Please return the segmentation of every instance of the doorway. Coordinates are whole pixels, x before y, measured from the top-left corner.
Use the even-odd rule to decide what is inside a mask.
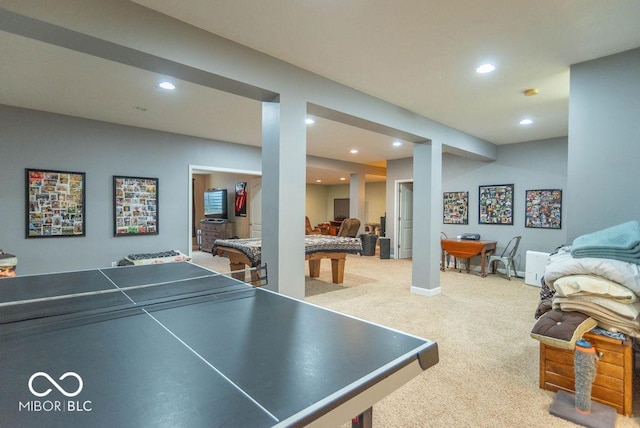
[[[397,194],[396,204],[398,211],[396,229],[396,247],[397,251],[396,258],[412,258],[413,222],[413,181],[398,181],[396,190]]]
[[[250,222],[249,226],[250,238],[261,238],[262,210],[262,190],[261,186],[262,178],[250,179],[248,186],[249,188],[249,214]]]
[[[198,176],[216,173],[223,181],[222,187],[228,188],[232,192],[237,181],[249,181],[249,191],[251,192],[251,183],[256,182],[261,183],[261,171],[240,170],[225,168],[195,165],[189,165],[189,211],[188,215],[189,223],[189,240],[190,244],[187,248],[194,249],[198,249],[197,243],[197,238],[192,238],[193,230],[198,231],[200,220],[203,216],[204,210],[202,198],[205,189],[209,186],[206,180],[193,179]],[[249,193],[248,215],[255,214],[261,219],[262,196],[260,187],[256,193]],[[245,238],[249,233],[248,220],[244,217],[234,217],[234,203],[232,198],[229,206],[231,210],[229,213],[230,220],[234,222],[236,227],[235,234],[239,233],[238,229],[242,226],[241,231]],[[261,227],[261,221],[257,222]]]

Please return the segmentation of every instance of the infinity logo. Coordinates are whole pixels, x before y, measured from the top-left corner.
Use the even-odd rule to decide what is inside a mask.
[[[79,385],[77,390],[73,392],[68,392],[61,387],[50,375],[44,372],[35,372],[30,378],[28,384],[29,389],[32,394],[38,397],[44,397],[51,393],[52,389],[50,388],[43,392],[38,392],[34,390],[33,385],[33,380],[40,376],[45,378],[61,393],[67,397],[74,397],[80,394],[83,388],[83,380],[77,373],[73,372],[67,372],[62,375],[59,379],[61,381],[70,376],[71,376],[77,379]]]

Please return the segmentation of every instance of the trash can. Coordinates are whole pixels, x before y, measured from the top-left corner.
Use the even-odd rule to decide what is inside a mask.
[[[380,237],[379,239],[380,251],[380,259],[390,259],[390,238],[384,237]]]
[[[362,244],[363,249],[362,254],[364,256],[375,256],[375,250],[377,238],[377,235],[373,234],[361,234],[360,237]]]
[[[0,249],[0,278],[7,277],[12,277],[16,276],[16,266],[18,262],[17,257],[11,254],[5,253]]]

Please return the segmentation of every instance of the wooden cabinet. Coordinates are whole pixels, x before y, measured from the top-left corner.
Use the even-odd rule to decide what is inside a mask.
[[[234,236],[234,223],[229,222],[219,223],[201,221],[200,225],[201,235],[201,251],[211,252],[216,239],[228,239]]]
[[[594,346],[600,357],[597,369],[597,374],[592,386],[592,400],[615,408],[618,413],[631,417],[632,409],[633,360],[633,352],[631,340],[624,341],[590,333],[586,333],[583,338],[588,341]],[[540,343],[540,388],[552,391],[563,390],[574,393],[575,384],[574,365],[574,352],[550,346]]]

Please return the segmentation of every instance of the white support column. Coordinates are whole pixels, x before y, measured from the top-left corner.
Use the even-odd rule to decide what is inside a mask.
[[[359,173],[350,174],[350,217],[359,219],[361,223],[357,236],[364,230],[365,216],[365,174]]]
[[[414,293],[429,296],[437,295],[441,292],[439,263],[440,255],[440,242],[439,238],[442,205],[442,147],[441,143],[433,142],[414,145],[413,156],[413,216],[414,220],[413,227],[412,285],[410,290]]]
[[[304,231],[306,180],[306,102],[281,95],[280,102],[263,102],[262,191],[262,261],[268,265],[268,289],[299,299],[304,299],[305,289]]]

